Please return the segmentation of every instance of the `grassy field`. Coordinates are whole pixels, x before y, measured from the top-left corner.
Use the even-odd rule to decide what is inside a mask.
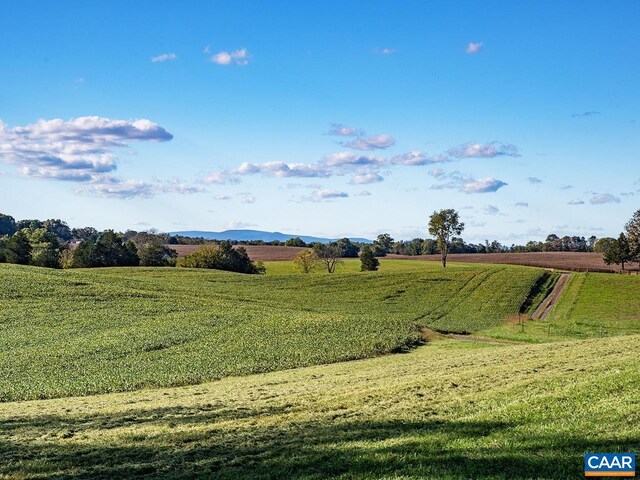
[[[598,273],[573,273],[569,283],[556,306],[547,319],[540,321],[526,321],[522,326],[515,322],[502,324],[481,332],[485,335],[520,341],[528,341],[543,342],[572,339],[581,339],[633,334],[640,334],[640,275],[618,275]]]
[[[450,479],[487,478],[582,478],[583,452],[640,451],[640,376],[639,335],[540,345],[495,345],[447,340],[400,355],[244,377],[233,377],[204,385],[77,398],[0,404],[0,476],[23,478],[191,478],[313,479],[426,478]]]
[[[354,273],[359,261],[346,262],[337,274],[289,274],[290,263],[267,266],[272,275],[250,276],[225,272],[165,268],[125,268],[58,271],[0,264],[0,401],[59,397],[201,383],[231,375],[241,375],[364,358],[409,348],[420,340],[420,326],[459,332],[472,332],[503,323],[505,318],[517,312],[530,289],[543,272],[538,269],[508,266],[453,266],[444,271],[433,263],[383,260],[381,272]]]

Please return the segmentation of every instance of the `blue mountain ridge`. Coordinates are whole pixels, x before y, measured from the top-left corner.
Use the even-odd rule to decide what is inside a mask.
[[[327,243],[338,239],[336,238],[326,238],[302,235],[288,234],[277,232],[270,232],[255,230],[227,230],[219,232],[207,231],[190,230],[184,231],[169,232],[170,235],[179,235],[192,238],[199,237],[211,240],[253,241],[261,240],[265,242],[269,242],[275,240],[283,242],[291,238],[299,237],[306,243]],[[372,243],[371,240],[364,238],[350,238],[352,242]]]

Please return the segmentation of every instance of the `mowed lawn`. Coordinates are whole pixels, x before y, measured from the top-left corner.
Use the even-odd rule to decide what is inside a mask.
[[[86,397],[0,404],[0,476],[23,478],[130,478],[311,479],[332,478],[355,479],[388,478],[417,479],[582,478],[584,452],[640,452],[640,374],[639,335],[538,345],[493,345],[447,340],[400,355],[242,377],[234,377],[203,385]]]
[[[269,275],[256,276],[214,271],[162,268],[121,268],[60,271],[0,264],[0,401],[59,397],[202,383],[231,375],[242,375],[371,357],[409,348],[420,340],[420,326],[450,331],[472,332],[500,324],[516,312],[543,270],[524,267],[480,265],[455,265],[444,270],[436,263],[383,260],[380,272],[357,273],[359,261],[346,262],[337,274],[291,274],[291,262],[268,265]]]

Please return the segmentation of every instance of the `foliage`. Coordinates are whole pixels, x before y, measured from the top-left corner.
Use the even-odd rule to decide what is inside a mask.
[[[340,250],[340,256],[344,258],[357,258],[360,250],[358,246],[351,242],[349,238],[343,238],[336,241],[336,245]]]
[[[317,255],[315,251],[311,249],[307,249],[299,252],[294,259],[293,262],[297,270],[301,273],[307,274],[312,273],[316,269],[320,262],[320,260]]]
[[[390,253],[392,249],[394,241],[392,237],[388,233],[378,235],[372,246],[375,256],[386,256],[386,254]]]
[[[437,239],[439,249],[440,249],[442,261],[442,266],[446,268],[446,262],[450,247],[451,238],[455,235],[460,235],[464,229],[464,223],[460,222],[458,212],[452,209],[446,209],[438,211],[434,211],[429,220],[429,233]]]
[[[608,265],[614,264],[621,265],[621,268],[624,272],[625,264],[633,260],[631,249],[629,242],[624,233],[620,233],[619,237],[612,242],[610,244],[603,254],[603,260]]]
[[[263,263],[251,261],[245,249],[241,247],[235,248],[229,241],[222,241],[217,246],[211,245],[204,245],[198,251],[178,260],[177,267],[196,268],[214,269],[249,274],[261,274],[266,272]]]
[[[19,230],[13,235],[9,239],[6,243],[5,252],[5,258],[7,263],[20,264],[26,265],[30,263],[32,258],[32,248],[27,236],[23,230]]]
[[[377,271],[379,267],[380,262],[375,256],[373,249],[369,246],[365,245],[362,250],[360,258],[361,264],[361,271]]]
[[[598,239],[595,243],[593,249],[594,252],[604,254],[609,248],[612,245],[616,242],[616,239],[611,237],[605,237]]]
[[[627,235],[629,244],[631,261],[634,261],[640,263],[640,209],[633,214],[631,219],[627,222],[625,226],[625,230]]]
[[[284,244],[285,246],[296,247],[305,247],[307,246],[305,242],[303,240],[298,237],[294,237],[285,241]]]
[[[16,231],[16,227],[14,218],[8,215],[2,214],[0,212],[0,237],[5,235],[12,236]]]
[[[103,267],[116,266],[135,266],[139,264],[139,258],[137,254],[135,245],[130,241],[124,241],[121,235],[117,234],[111,230],[107,230],[100,235],[96,241],[86,240],[81,242],[74,251],[73,266],[77,268]]]
[[[334,273],[336,266],[341,263],[341,257],[342,251],[336,242],[332,242],[327,244],[317,243],[313,245],[313,249],[317,256],[325,267],[328,273]]]

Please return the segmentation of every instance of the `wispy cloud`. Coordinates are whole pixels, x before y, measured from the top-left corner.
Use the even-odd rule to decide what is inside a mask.
[[[516,204],[515,202],[515,206],[520,207],[527,207],[530,205],[526,202],[517,202]]]
[[[584,200],[577,198],[573,199],[568,202],[568,205],[581,205],[585,204]]]
[[[483,47],[483,42],[479,42],[475,43],[473,42],[469,42],[471,43],[468,43],[465,49],[466,53],[469,54],[476,54],[480,52]]]
[[[451,172],[453,173],[441,176],[442,182],[432,185],[430,189],[455,189],[461,192],[470,194],[495,192],[508,184],[504,181],[489,177],[478,179],[463,175],[459,172]]]
[[[611,194],[607,193],[603,194],[601,194],[593,196],[589,201],[590,201],[590,203],[595,205],[613,203],[620,203],[620,199]]]
[[[602,113],[598,111],[586,111],[584,112],[578,113],[574,113],[570,116],[573,118],[589,117],[599,115]]]
[[[241,193],[237,195],[240,197],[240,201],[243,203],[247,204],[251,204],[255,203],[256,199],[257,198],[253,195],[249,193]]]
[[[319,190],[312,192],[312,195],[318,199],[323,200],[328,200],[341,198],[345,198],[349,197],[348,193],[340,191],[328,189],[322,189],[324,190]]]
[[[408,166],[422,166],[451,161],[451,158],[447,155],[442,154],[432,155],[427,154],[420,151],[411,151],[392,157],[389,162],[392,164]]]
[[[228,65],[233,64],[243,66],[248,64],[250,56],[245,48],[235,50],[231,51],[221,51],[211,56],[210,59],[211,62],[220,65]]]
[[[500,211],[498,207],[494,205],[486,205],[483,210],[484,212],[485,213],[491,215],[497,215]]]
[[[255,227],[256,225],[252,223],[240,221],[232,221],[225,224],[225,228],[230,229],[243,229],[251,227]]]
[[[353,149],[366,151],[389,148],[395,144],[395,139],[389,135],[385,134],[375,135],[357,138],[344,144],[344,146]]]
[[[385,179],[377,173],[364,173],[358,174],[353,176],[350,182],[352,184],[368,184],[381,182]]]
[[[573,185],[570,185],[566,184],[568,185],[563,185],[559,188],[562,190],[568,190],[574,188]]]
[[[519,157],[520,156],[518,149],[515,145],[494,141],[494,142],[482,144],[483,143],[468,143],[449,149],[447,152],[450,156],[457,159],[470,158],[492,158],[502,156]]]
[[[214,199],[218,201],[226,201],[231,199],[232,198],[228,195],[224,195],[218,195],[214,196]]]
[[[374,49],[372,53],[378,55],[391,55],[397,52],[397,50],[392,48],[378,48]]]
[[[529,183],[534,184],[539,184],[543,183],[541,179],[537,177],[528,177],[527,180]]]
[[[155,56],[151,56],[151,62],[156,63],[161,63],[163,62],[175,60],[177,57],[175,53],[166,53]]]
[[[326,133],[330,135],[343,136],[357,136],[362,135],[362,130],[352,127],[347,126],[340,124],[335,123],[331,125],[331,129]]]

